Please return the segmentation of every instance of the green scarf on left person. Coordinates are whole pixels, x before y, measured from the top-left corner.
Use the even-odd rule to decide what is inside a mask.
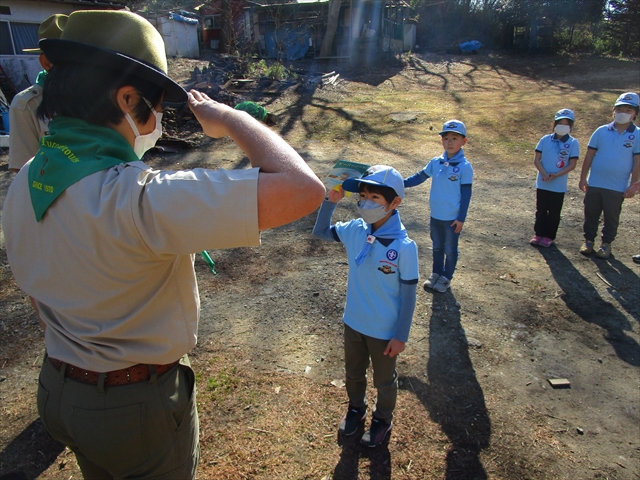
[[[41,71],[37,74],[36,81],[35,80],[36,85],[43,87],[47,76],[47,71],[45,70]]]
[[[28,173],[30,196],[36,219],[39,223],[49,207],[65,189],[85,177],[94,173],[122,163],[134,162],[139,160],[129,143],[117,132],[111,128],[98,126],[76,118],[64,117],[55,117],[49,124],[49,135],[41,138],[39,150],[30,164]]]

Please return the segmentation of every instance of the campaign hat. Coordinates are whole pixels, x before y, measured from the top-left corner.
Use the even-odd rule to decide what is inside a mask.
[[[49,38],[58,38],[60,37],[69,16],[62,14],[54,14],[43,21],[38,28],[38,40]],[[27,48],[22,50],[24,53],[41,53],[41,48]]]
[[[404,181],[399,172],[392,167],[384,165],[376,165],[368,168],[364,175],[359,178],[351,178],[347,179],[343,182],[342,186],[345,191],[358,193],[360,190],[360,183],[389,187],[393,189],[400,198],[404,199]]]
[[[40,40],[39,44],[47,59],[54,64],[76,64],[89,65],[114,70],[125,76],[134,76],[145,80],[164,89],[164,102],[184,102],[188,98],[185,89],[169,77],[164,41],[161,35],[150,22],[141,16],[128,11],[82,10],[70,14],[59,39],[48,38]]]

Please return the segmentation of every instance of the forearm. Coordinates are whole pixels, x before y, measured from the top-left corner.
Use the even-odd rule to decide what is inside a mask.
[[[567,174],[576,168],[577,164],[577,160],[578,159],[574,158],[569,160],[569,164],[563,169],[553,174],[554,179],[555,178],[560,177]]]
[[[430,177],[422,170],[411,176],[404,179],[404,187],[406,188],[413,187],[419,185],[428,179]]]
[[[588,148],[587,152],[585,156],[581,170],[580,181],[586,181],[587,176],[592,164],[593,159],[595,155],[596,151],[595,149]]]
[[[331,232],[331,222],[332,216],[337,204],[329,201],[330,200],[325,200],[322,204],[319,211],[313,231],[313,235],[318,238],[325,241],[336,241],[336,240]]]
[[[465,223],[472,194],[472,184],[466,184],[461,186],[461,197],[460,208],[459,213],[456,219],[460,222]]]
[[[634,184],[640,180],[640,154],[635,154],[633,157],[633,165],[631,177],[631,184]]]
[[[395,339],[402,342],[406,342],[408,339],[416,304],[417,282],[412,284],[400,283],[400,307],[398,321],[395,333],[393,337]]]

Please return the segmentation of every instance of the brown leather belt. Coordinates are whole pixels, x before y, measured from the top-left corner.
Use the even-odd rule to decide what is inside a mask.
[[[145,364],[138,364],[128,368],[107,372],[104,383],[105,386],[110,386],[125,385],[149,380],[151,376],[149,365]],[[87,370],[68,364],[66,364],[65,376],[81,382],[90,384],[97,385],[101,373]],[[179,360],[165,365],[155,365],[156,373],[158,376],[166,372],[178,364]],[[60,360],[48,357],[49,360],[55,368],[59,370],[64,363]]]

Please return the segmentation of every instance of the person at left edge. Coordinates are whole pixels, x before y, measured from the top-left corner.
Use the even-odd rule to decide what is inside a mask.
[[[46,355],[40,371],[37,400],[39,416],[48,433],[73,451],[85,479],[130,478],[194,479],[199,456],[198,421],[195,399],[195,378],[186,354],[195,345],[200,305],[194,266],[194,253],[209,249],[260,245],[260,231],[291,222],[316,210],[324,196],[324,185],[289,144],[248,114],[218,103],[196,90],[189,93],[168,77],[163,38],[147,20],[129,11],[81,11],[71,13],[60,39],[42,39],[39,45],[53,64],[44,87],[39,116],[51,119],[50,130],[37,155],[16,174],[5,199],[2,222],[8,260],[16,282],[30,297],[45,326]],[[242,170],[159,171],[151,168],[139,160],[161,135],[161,102],[187,102],[209,137],[229,136],[243,150],[253,168]]]
[[[47,73],[53,65],[39,48],[22,50],[28,53],[39,53],[39,61],[43,69],[36,77],[36,83],[30,87],[16,94],[11,103],[9,111],[10,128],[9,143],[9,170],[16,173],[29,160],[35,155],[39,148],[40,139],[48,133],[48,119],[42,119],[37,117],[37,109],[42,100],[42,92]],[[59,38],[66,23],[68,16],[61,14],[55,14],[43,21],[38,30],[38,39],[51,38]]]

